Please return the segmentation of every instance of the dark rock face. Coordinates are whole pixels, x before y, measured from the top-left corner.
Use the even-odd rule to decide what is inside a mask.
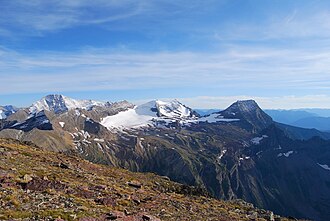
[[[99,133],[101,129],[101,125],[98,123],[90,119],[89,119],[85,121],[84,124],[84,130],[92,134],[97,134]]]
[[[13,114],[17,112],[20,109],[18,108],[17,108],[11,105],[8,105],[4,106],[0,106],[0,119],[8,117]]]
[[[2,119],[0,119],[0,130],[4,129],[9,128],[15,124],[16,123],[18,122],[16,121],[9,121]]]
[[[49,108],[49,111],[51,111],[57,114],[60,113],[62,113],[68,111],[68,109],[65,103],[63,96],[61,95],[53,94],[55,95],[49,95],[44,98]]]
[[[272,124],[273,124],[273,122],[272,118],[263,111],[254,100],[248,100],[244,101],[238,101],[233,104],[228,108],[226,110],[218,112],[220,113],[226,118],[236,118],[241,119],[241,123],[243,127],[244,127],[250,131],[254,132],[258,132],[266,128]]]
[[[27,132],[32,130],[35,128],[39,129],[40,130],[53,130],[52,125],[50,121],[43,110],[40,112],[35,114],[23,122],[14,124],[15,125],[9,125],[9,128],[12,129],[23,130],[21,131]]]
[[[68,110],[68,109],[65,104],[64,99],[62,95],[50,95],[46,97],[46,101],[49,107],[50,107],[50,111],[54,111],[56,113],[64,112]]]

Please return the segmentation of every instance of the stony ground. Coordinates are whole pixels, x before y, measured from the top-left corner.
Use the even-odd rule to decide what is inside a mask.
[[[124,170],[94,164],[76,157],[72,157],[52,152],[43,151],[34,146],[23,144],[13,140],[0,139],[0,220],[79,220],[83,221],[96,220],[154,221],[159,220],[215,220],[219,221],[238,220],[290,220],[286,218],[274,216],[272,212],[256,209],[252,205],[240,200],[232,201],[221,201],[208,197],[204,190],[175,183],[171,181],[166,177],[162,177],[151,174],[134,173]]]

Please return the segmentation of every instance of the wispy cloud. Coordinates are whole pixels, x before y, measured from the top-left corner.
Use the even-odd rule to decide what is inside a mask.
[[[215,31],[213,37],[218,40],[222,41],[235,40],[262,41],[271,40],[284,40],[293,39],[297,41],[315,38],[317,39],[330,37],[330,10],[327,8],[316,7],[318,8],[302,8],[298,10],[294,8],[290,11],[286,13],[280,12],[269,11],[269,16],[265,16],[262,20],[254,21],[233,21],[225,22],[219,29]]]
[[[45,31],[54,31],[66,28],[80,25],[97,24],[128,18],[138,14],[142,12],[145,1],[121,0],[122,1],[110,0],[80,0],[82,1],[70,0],[66,1],[54,0],[45,1],[39,0],[24,1],[16,0],[7,1],[0,6],[2,12],[0,16],[0,24],[8,29],[3,28],[6,32],[19,30],[24,31],[16,34],[31,34],[42,33]]]
[[[162,0],[151,1],[147,0],[141,0],[137,1],[133,0],[71,0],[64,1],[58,0],[50,0],[46,1],[40,0],[23,1],[19,0],[11,0],[0,4],[0,25],[3,27],[0,35],[10,32],[14,35],[41,35],[46,32],[59,30],[78,26],[89,25],[99,25],[120,20],[124,20],[131,19],[128,24],[116,28],[123,28],[123,26],[129,26],[125,28],[131,29],[137,25],[135,22],[142,19],[142,23],[157,23],[165,21],[170,18],[176,19],[177,15],[188,14],[200,13],[206,9],[209,4],[214,4],[214,0],[203,1],[199,0],[193,2],[185,0],[180,0],[173,2]],[[104,26],[104,28],[115,28],[112,26]]]
[[[0,50],[0,94],[51,91],[113,90],[165,88],[177,87],[218,89],[220,93],[225,92],[238,95],[242,91],[250,91],[250,94],[259,94],[267,91],[273,94],[290,93],[308,93],[312,94],[329,93],[330,89],[330,53],[328,49],[318,50],[312,50],[264,48],[239,47],[235,46],[227,49],[226,51],[215,53],[167,52],[144,53],[140,52],[121,52],[103,49],[92,49],[76,52],[35,52],[26,54],[4,49]]]

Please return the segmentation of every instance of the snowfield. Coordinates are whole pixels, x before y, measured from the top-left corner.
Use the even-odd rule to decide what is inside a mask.
[[[219,114],[214,113],[212,114],[211,114],[207,116],[200,118],[199,121],[202,122],[214,123],[219,122],[229,122],[238,121],[241,119],[227,119],[222,116]]]
[[[212,123],[219,122],[229,122],[238,121],[241,119],[226,119],[219,114],[211,114],[211,115],[199,118],[193,114],[192,110],[179,102],[180,101],[175,100],[168,102],[157,100],[155,101],[151,101],[145,104],[137,106],[131,109],[118,113],[118,114],[106,117],[101,121],[101,124],[109,129],[117,128],[116,129],[134,128],[150,126],[154,126],[167,125],[174,122],[178,122],[182,125],[188,125],[193,123],[206,122]]]
[[[132,109],[130,109],[126,111],[124,111],[112,116],[105,117],[101,122],[102,125],[110,129],[111,128],[131,128],[145,126],[152,124],[152,120],[157,117],[157,112],[153,112],[151,109],[152,107],[150,103],[150,102],[144,105],[138,106],[137,106]]]

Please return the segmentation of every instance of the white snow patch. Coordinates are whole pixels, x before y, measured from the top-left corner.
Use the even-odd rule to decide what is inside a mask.
[[[150,109],[152,108],[148,102],[147,104],[139,106],[136,106],[132,109],[127,110],[111,116],[105,117],[101,122],[102,125],[110,129],[111,128],[133,128],[150,125],[152,124],[152,120],[158,117],[156,112],[154,112]]]
[[[12,127],[18,126],[19,125],[25,123],[25,121],[23,122],[18,122],[11,126]]]
[[[104,139],[94,138],[94,141],[99,142],[104,142]]]
[[[330,170],[330,167],[328,165],[324,164],[324,165],[317,163],[319,166],[326,170]]]
[[[86,139],[90,138],[90,134],[86,131],[82,130],[79,131],[81,132],[77,132]]]
[[[259,142],[265,138],[269,138],[268,137],[267,135],[263,135],[260,137],[256,137],[252,139],[251,140],[252,143],[258,145],[261,143]]]
[[[77,108],[75,111],[75,115],[78,116],[80,116],[80,112]]]
[[[222,150],[221,153],[218,157],[219,160],[222,159],[222,158],[227,151],[226,149],[224,150]]]
[[[104,151],[102,145],[99,143],[97,143],[97,145],[100,149],[103,153]]]
[[[0,119],[5,119],[7,117],[2,109],[1,111],[0,109]]]
[[[86,121],[93,123],[93,121],[88,117],[87,116]]]
[[[141,140],[139,140],[139,143],[138,143],[142,150],[143,148],[144,150],[144,147]]]
[[[85,139],[81,141],[88,144],[91,144],[91,142]]]
[[[202,117],[197,121],[202,122],[214,123],[218,122],[232,122],[241,120],[239,119],[230,119],[224,118],[222,115],[214,113],[207,116],[203,117]]]
[[[288,157],[295,152],[292,151],[289,151],[285,153],[280,153],[276,156],[280,157],[283,156]]]
[[[60,126],[63,128],[65,126],[65,122],[59,122]]]

